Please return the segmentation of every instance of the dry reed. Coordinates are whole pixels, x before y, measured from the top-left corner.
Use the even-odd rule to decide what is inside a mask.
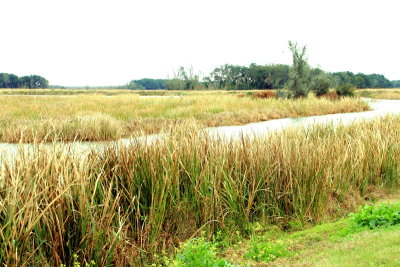
[[[109,146],[102,151],[93,151],[84,158],[58,146],[48,149],[37,148],[32,151],[21,151],[15,158],[13,163],[3,161],[4,166],[0,183],[0,261],[2,265],[58,266],[62,263],[71,265],[76,254],[82,264],[93,260],[99,266],[111,265],[120,266],[144,264],[155,251],[172,247],[202,230],[212,234],[219,230],[226,231],[238,229],[245,233],[249,222],[261,221],[274,222],[287,222],[294,220],[317,222],[326,216],[339,215],[344,207],[351,205],[348,199],[360,199],[378,188],[397,188],[399,183],[400,141],[400,117],[388,117],[369,122],[362,122],[349,126],[317,126],[304,129],[291,129],[262,138],[243,137],[239,140],[215,139],[196,129],[177,130],[170,133],[170,137],[148,144],[136,140],[130,146],[122,145]]]

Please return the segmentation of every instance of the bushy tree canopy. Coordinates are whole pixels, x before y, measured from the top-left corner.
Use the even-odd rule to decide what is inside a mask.
[[[0,73],[0,88],[28,88],[32,89],[39,88],[48,88],[49,84],[47,80],[41,76],[37,75],[34,75],[19,77],[17,75],[5,73]]]
[[[143,78],[145,79],[136,80],[132,80],[132,81],[128,83],[127,88],[130,89],[144,89],[148,90],[159,89],[165,89],[166,87],[166,80],[164,79],[157,79]]]

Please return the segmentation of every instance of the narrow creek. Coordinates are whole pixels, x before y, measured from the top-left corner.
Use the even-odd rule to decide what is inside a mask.
[[[265,135],[270,132],[277,131],[292,127],[306,127],[317,124],[348,124],[362,120],[367,120],[391,114],[400,114],[400,100],[377,100],[365,99],[373,110],[362,112],[332,114],[317,116],[290,118],[279,119],[255,123],[248,124],[240,126],[225,126],[219,127],[207,128],[204,130],[212,136],[218,136],[231,139],[238,138],[244,135],[255,136]],[[28,144],[20,144],[0,143],[0,154],[3,160],[8,159],[12,159],[19,151],[32,150],[39,150],[53,147],[51,146],[67,147],[75,153],[84,154],[93,149],[100,149],[110,144],[128,144],[133,141],[138,142],[145,142],[149,143],[161,137],[158,135],[151,135],[147,136],[123,139],[107,142],[71,142],[51,144],[42,144],[38,145]]]

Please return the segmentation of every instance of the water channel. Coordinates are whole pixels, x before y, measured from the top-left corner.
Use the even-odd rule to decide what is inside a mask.
[[[292,127],[306,127],[317,124],[348,124],[362,120],[367,120],[391,114],[400,114],[400,100],[377,100],[365,99],[373,110],[362,112],[332,114],[317,116],[290,118],[279,119],[267,121],[248,124],[240,126],[229,126],[206,128],[205,131],[211,135],[223,137],[230,139],[238,138],[244,135],[255,136],[261,136],[273,131],[277,131]],[[4,158],[12,159],[15,154],[20,150],[39,149],[51,148],[53,146],[67,147],[75,153],[85,154],[92,149],[100,149],[106,145],[113,144],[130,144],[132,140],[149,143],[161,137],[158,135],[150,135],[131,139],[124,139],[108,142],[70,142],[64,143],[35,145],[29,144],[20,144],[0,143],[0,153]]]

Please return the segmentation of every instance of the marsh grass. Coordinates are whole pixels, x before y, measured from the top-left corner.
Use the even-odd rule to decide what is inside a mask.
[[[121,137],[121,125],[117,120],[108,115],[101,113],[93,113],[89,115],[78,115],[63,119],[49,119],[34,121],[30,121],[22,120],[17,122],[13,121],[6,123],[1,134],[1,139],[6,142],[16,143],[20,142],[25,143],[50,142],[63,140],[66,141],[72,141],[76,140],[81,141],[99,141],[117,139]]]
[[[371,98],[376,99],[386,99],[391,100],[400,99],[400,89],[390,89],[384,88],[386,89],[366,89],[358,90],[356,91],[356,95],[363,97]]]
[[[368,105],[360,100],[347,98],[333,101],[325,99],[310,98],[298,100],[280,99],[263,99],[239,98],[234,95],[226,94],[215,95],[202,93],[202,95],[190,95],[178,98],[140,98],[136,95],[118,95],[110,97],[98,95],[82,95],[67,97],[48,96],[44,97],[20,96],[0,96],[2,107],[0,114],[0,142],[50,142],[56,139],[64,141],[94,141],[111,140],[126,137],[158,133],[166,128],[181,127],[190,121],[194,120],[203,127],[210,127],[226,125],[237,125],[280,118],[363,111],[369,109]]]
[[[104,95],[108,96],[125,95],[141,95],[148,96],[146,95],[157,96],[180,95],[187,94],[183,91],[163,90],[139,90],[117,89],[15,89],[13,88],[9,89],[0,89],[0,95],[11,95],[18,96],[16,95],[37,96],[62,96],[85,95]]]
[[[100,151],[93,151],[83,158],[67,148],[57,146],[47,149],[39,147],[33,150],[21,151],[11,163],[3,158],[3,169],[0,182],[0,261],[2,265],[25,265],[58,266],[62,264],[71,265],[77,257],[82,264],[94,261],[97,266],[119,266],[148,264],[154,252],[172,249],[180,242],[204,232],[208,237],[220,231],[238,230],[245,235],[250,231],[247,226],[252,222],[261,221],[287,224],[292,220],[314,223],[326,217],[342,215],[355,208],[363,197],[380,188],[391,189],[397,188],[399,183],[400,139],[400,117],[388,117],[368,122],[362,122],[349,126],[317,126],[304,129],[288,129],[280,133],[261,138],[243,137],[239,140],[215,139],[198,130],[197,126],[172,130],[165,139],[159,139],[149,144],[135,140],[129,145],[111,145]]]

